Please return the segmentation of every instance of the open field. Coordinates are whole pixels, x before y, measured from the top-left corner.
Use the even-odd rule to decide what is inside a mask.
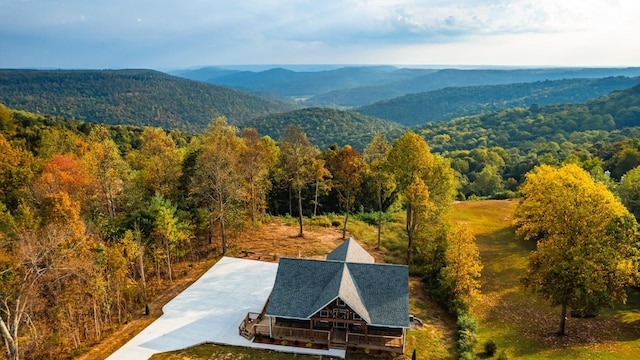
[[[558,337],[554,335],[558,325],[560,309],[551,307],[542,299],[525,291],[520,282],[520,278],[525,272],[528,255],[535,244],[516,239],[511,224],[513,212],[518,201],[479,201],[455,204],[452,214],[453,220],[466,226],[475,234],[484,267],[482,275],[482,296],[473,306],[472,311],[480,320],[478,351],[482,351],[482,344],[492,338],[500,350],[505,350],[509,358],[528,359],[570,359],[583,358],[606,359],[627,359],[640,358],[640,292],[630,291],[627,305],[601,311],[601,316],[588,319],[569,318],[567,322],[567,337]]]

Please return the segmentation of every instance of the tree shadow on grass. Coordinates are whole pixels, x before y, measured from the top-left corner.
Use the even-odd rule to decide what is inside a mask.
[[[616,307],[615,309],[602,311],[600,316],[586,319],[568,318],[566,326],[567,336],[559,337],[555,335],[558,329],[560,318],[560,308],[550,306],[547,301],[525,290],[520,281],[521,277],[525,274],[529,255],[535,248],[535,242],[515,239],[513,228],[503,228],[493,233],[478,236],[477,240],[484,266],[482,277],[482,289],[483,299],[477,308],[481,321],[481,326],[487,328],[486,332],[492,335],[496,341],[505,347],[510,348],[513,355],[520,356],[531,355],[543,351],[553,350],[564,351],[573,347],[601,347],[606,344],[623,341],[634,341],[640,339],[640,290],[630,290],[628,304]]]

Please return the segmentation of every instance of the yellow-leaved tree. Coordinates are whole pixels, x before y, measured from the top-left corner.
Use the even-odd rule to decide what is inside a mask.
[[[520,190],[524,198],[516,211],[515,222],[517,233],[526,240],[536,241],[537,247],[530,257],[527,273],[523,280],[524,286],[562,308],[558,335],[564,335],[567,308],[582,312],[594,312],[603,307],[626,301],[625,287],[634,283],[637,272],[638,248],[637,224],[635,219],[613,194],[603,184],[595,182],[587,172],[572,163],[556,169],[546,165],[539,166],[526,175],[526,179]]]

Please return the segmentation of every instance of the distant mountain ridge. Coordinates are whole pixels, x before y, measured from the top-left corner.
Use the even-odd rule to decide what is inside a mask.
[[[534,104],[543,105],[579,103],[605,95],[617,90],[626,89],[640,83],[640,77],[629,78],[621,76],[597,79],[576,79],[548,80],[539,82],[465,87],[453,87],[427,92],[410,94],[361,107],[354,110],[364,114],[400,123],[406,126],[422,125],[429,122],[450,120],[454,118],[510,108],[519,107],[528,107]]]
[[[341,89],[384,84],[389,82],[409,79],[436,71],[429,69],[405,69],[382,65],[380,66],[350,66],[327,70],[315,71],[295,71],[279,67],[257,72],[253,71],[240,71],[216,67],[211,67],[182,72],[173,72],[178,76],[249,91],[261,93],[269,93],[280,96],[299,97],[308,97]]]
[[[153,70],[0,70],[0,102],[11,108],[87,121],[111,124],[126,124],[144,126],[153,126],[194,132],[204,129],[213,118],[221,115],[227,117],[229,123],[237,125],[253,117],[295,109],[294,105],[262,98],[235,90],[173,76]]]
[[[350,107],[364,106],[379,101],[393,98],[408,94],[443,89],[449,87],[460,87],[535,82],[549,80],[584,78],[599,78],[619,76],[635,77],[640,76],[640,68],[553,68],[549,69],[525,69],[503,70],[469,70],[445,69],[405,80],[380,85],[338,90],[313,97],[308,100],[317,105],[330,105]]]
[[[552,80],[583,78],[599,78],[621,76],[633,77],[640,76],[640,68],[548,68],[514,69],[464,69],[444,68],[440,69],[401,67],[380,65],[378,66],[346,66],[338,68],[315,71],[299,71],[277,67],[261,71],[237,70],[220,67],[211,67],[172,73],[179,76],[261,94],[271,94],[283,97],[292,97],[302,101],[307,106],[358,107],[409,94],[443,89],[449,87],[461,87],[533,82]]]

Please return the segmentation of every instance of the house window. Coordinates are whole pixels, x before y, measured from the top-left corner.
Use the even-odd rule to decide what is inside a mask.
[[[353,315],[353,320],[359,321],[362,320],[361,316],[354,312]]]
[[[337,305],[341,307],[342,307],[346,306],[345,302],[340,299],[337,300]]]
[[[321,310],[320,313],[320,317],[324,318],[328,318],[329,316],[329,312],[326,310]]]

